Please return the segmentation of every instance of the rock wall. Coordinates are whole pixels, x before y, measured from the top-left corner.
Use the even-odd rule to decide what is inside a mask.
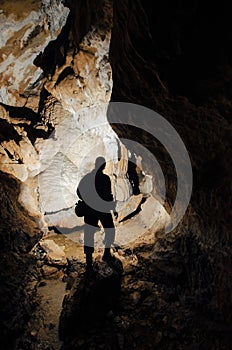
[[[45,233],[48,226],[73,227],[82,224],[83,220],[77,218],[74,212],[74,205],[77,200],[76,191],[77,184],[83,176],[94,168],[95,159],[100,155],[105,156],[107,163],[107,171],[112,180],[112,189],[120,204],[127,201],[132,193],[131,186],[126,176],[128,153],[109,124],[106,113],[112,90],[112,75],[109,59],[109,50],[112,22],[112,1],[104,1],[96,5],[93,1],[81,2],[67,1],[68,8],[59,0],[50,2],[45,0],[37,3],[28,1],[28,6],[26,11],[20,1],[14,10],[10,2],[3,2],[1,17],[3,34],[1,52],[2,61],[0,65],[1,78],[0,121],[2,126],[1,149],[1,170],[14,176],[21,181],[20,201],[31,214],[46,219],[39,222],[41,228]],[[143,177],[142,191],[147,192],[146,178]]]
[[[154,221],[152,214],[156,212],[157,227],[162,228],[168,219],[168,215],[160,203],[151,197],[141,208],[141,197],[132,196],[132,187],[127,177],[128,165],[128,151],[109,124],[107,117],[107,108],[112,94],[112,73],[109,61],[109,49],[111,37],[112,17],[112,1],[75,1],[48,0],[28,1],[1,1],[0,6],[1,46],[0,51],[0,124],[1,216],[0,236],[1,282],[1,342],[6,350],[14,348],[16,339],[24,330],[32,310],[36,305],[32,295],[36,288],[37,270],[30,250],[47,230],[49,226],[55,226],[60,229],[81,226],[83,219],[78,220],[74,212],[74,205],[77,200],[76,187],[82,176],[93,169],[96,156],[103,155],[107,161],[107,173],[111,176],[113,193],[117,200],[121,218],[128,216],[133,210],[147,208],[149,217],[139,215],[132,228],[125,226],[119,228],[119,243],[125,243],[124,235],[126,231],[130,240],[138,236],[152,226]],[[141,192],[148,195],[152,190],[151,177],[142,172],[141,160],[136,159],[140,170]]]
[[[230,230],[231,212],[228,204],[231,172],[230,149],[231,129],[229,123],[229,114],[231,114],[231,54],[229,50],[231,43],[228,15],[229,11],[227,3],[214,5],[207,2],[192,1],[187,4],[177,1],[168,1],[144,2],[139,0],[131,1],[118,0],[114,2],[114,24],[112,34],[110,57],[114,81],[112,100],[136,103],[158,112],[174,126],[183,140],[189,153],[193,169],[193,190],[189,209],[178,228],[171,233],[172,238],[181,235],[188,237],[195,237],[207,250],[213,265],[216,289],[215,299],[217,304],[224,310],[226,317],[230,317],[227,307],[231,309],[231,298],[227,296],[231,286],[228,268],[231,263],[231,237]],[[130,137],[149,149],[155,156],[159,162],[165,175],[167,195],[166,200],[166,207],[169,211],[174,202],[177,185],[175,170],[169,156],[160,143],[150,137],[146,132],[118,126],[114,128],[121,137]],[[144,162],[144,169],[153,174],[149,162]],[[172,239],[163,235],[164,239]]]
[[[190,157],[194,174],[193,183],[192,206],[204,223],[204,229],[207,221],[209,230],[203,230],[202,239],[208,238],[208,242],[221,239],[230,240],[228,223],[230,215],[227,206],[227,190],[229,186],[230,158],[229,143],[230,135],[229,114],[231,110],[230,97],[230,89],[231,73],[228,28],[228,12],[227,6],[207,6],[207,2],[202,3],[195,1],[185,6],[181,2],[157,1],[153,7],[151,2],[144,2],[137,0],[132,3],[128,1],[114,1],[114,24],[112,34],[110,57],[112,68],[114,84],[112,94],[112,101],[123,101],[135,103],[150,108],[159,113],[170,122],[177,131],[184,142]],[[176,188],[176,175],[170,156],[161,144],[144,131],[125,128],[118,126],[116,130],[122,138],[130,136],[150,150],[160,163],[166,182],[167,198],[167,204],[172,205],[175,198]],[[219,237],[217,233],[218,217],[224,217],[220,224]],[[144,168],[154,175],[148,161]]]
[[[0,97],[0,102],[13,106],[21,107],[27,105],[27,99],[32,89],[37,86],[43,75],[42,69],[33,64],[39,53],[45,50],[50,41],[55,40],[60,33],[62,28],[65,24],[69,13],[69,9],[63,5],[61,1],[48,1],[37,1],[17,2],[17,6],[13,1],[3,1],[1,8],[1,57],[0,80],[1,84]]]
[[[36,276],[35,259],[28,253],[43,234],[38,227],[38,222],[40,218],[31,217],[18,201],[20,190],[20,181],[5,173],[0,172],[0,180],[1,184],[0,191],[0,199],[1,203],[0,210],[0,278],[1,282],[0,301],[0,341],[4,349],[13,349],[15,340],[19,333],[24,331],[25,325],[31,314],[32,309],[34,306],[34,293],[33,282]],[[33,283],[29,289],[29,282]]]

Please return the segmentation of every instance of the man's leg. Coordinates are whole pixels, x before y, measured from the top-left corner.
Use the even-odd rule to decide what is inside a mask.
[[[94,251],[94,234],[95,234],[98,222],[97,216],[96,218],[95,215],[93,215],[90,217],[85,218],[84,237],[84,253],[86,256],[86,261],[87,269],[93,268],[92,267],[92,255]]]
[[[105,261],[112,259],[112,256],[110,250],[111,246],[114,242],[115,238],[115,229],[113,221],[112,214],[110,213],[105,213],[101,215],[100,221],[101,221],[105,231],[105,247],[104,254],[102,259]]]
[[[84,253],[86,256],[86,264],[88,269],[92,267],[92,255],[94,251],[94,235],[95,231],[94,227],[86,223],[85,222],[84,233]]]

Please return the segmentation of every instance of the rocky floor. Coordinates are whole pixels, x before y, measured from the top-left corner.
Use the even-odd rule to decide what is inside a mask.
[[[102,262],[101,257],[102,252],[99,248],[95,253],[94,271],[91,276],[86,275],[84,261],[83,246],[73,237],[52,232],[32,251],[37,259],[38,272],[37,291],[37,305],[28,324],[28,329],[17,345],[17,350],[34,349],[52,350],[97,349],[184,349],[188,350],[207,349],[228,350],[232,348],[231,324],[226,324],[223,315],[215,306],[215,282],[213,265],[205,250],[201,248],[197,241],[194,237],[187,234],[171,239],[158,238],[150,244],[140,244],[133,248],[115,246],[114,251],[115,260],[109,264]],[[54,248],[48,250],[48,244]],[[49,242],[46,247],[45,241]]]

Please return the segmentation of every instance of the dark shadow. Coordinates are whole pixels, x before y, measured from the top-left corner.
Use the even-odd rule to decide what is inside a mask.
[[[20,192],[20,181],[12,176],[0,171],[0,219],[0,286],[0,339],[1,349],[11,350],[16,348],[16,340],[25,329],[33,311],[34,305],[33,298],[26,292],[32,271],[35,271],[36,262],[34,257],[29,253],[38,240],[41,238],[42,234],[35,221],[18,201],[18,197]]]
[[[13,125],[9,123],[4,119],[0,119],[0,143],[4,141],[7,141],[14,140],[18,145],[21,140],[22,140],[22,136],[18,134],[18,132],[14,129]]]
[[[52,95],[43,87],[41,90],[40,95],[40,99],[38,109],[38,114],[40,115],[42,111],[43,111],[46,106],[47,99]]]
[[[49,75],[53,76],[57,67],[61,67],[65,62],[66,57],[69,46],[69,40],[68,40],[71,24],[70,13],[65,25],[62,29],[56,40],[51,40],[43,52],[40,52],[38,56],[34,60],[33,64],[38,67],[42,68],[45,78]]]
[[[131,125],[127,125],[123,124],[123,117],[125,117],[125,120],[130,120],[130,115],[128,114],[132,111],[125,111],[124,116],[122,116],[122,113],[119,108],[117,111],[117,104],[110,104],[107,113],[107,117],[110,124],[113,129],[120,138],[134,141],[143,146],[153,155],[158,162],[163,173],[165,177],[166,195],[166,199],[171,206],[175,203],[175,195],[176,195],[173,191],[173,187],[176,186],[177,180],[176,174],[176,170],[172,159],[170,155],[160,141],[147,131]],[[131,183],[134,194],[138,194],[138,182],[136,168],[135,164],[134,164],[129,161],[128,164],[128,177]],[[144,170],[149,174],[155,175],[154,172],[154,164],[148,162],[142,165],[145,166]],[[128,143],[128,148],[136,154],[136,149],[131,150],[131,143]],[[115,115],[119,121],[119,123],[110,122],[115,119]],[[154,186],[159,190],[159,185],[157,182]],[[122,142],[126,145],[125,141]],[[181,156],[176,153],[177,156]],[[136,115],[135,118],[136,121]]]
[[[84,225],[80,225],[82,226],[75,226],[71,228],[64,227],[50,226],[47,228],[51,231],[52,229],[55,233],[60,234],[70,234],[75,232],[79,232],[83,231],[84,227]]]
[[[87,279],[84,270],[84,266],[78,266],[79,276],[73,285],[69,295],[64,299],[63,308],[60,320],[60,338],[64,341],[63,350],[77,347],[81,339],[86,349],[92,341],[97,349],[100,343],[103,349],[121,349],[120,344],[121,339],[117,334],[123,334],[124,349],[150,349],[151,339],[155,341],[157,332],[170,335],[162,337],[159,341],[160,348],[190,348],[195,341],[197,334],[205,345],[202,349],[214,348],[213,344],[217,339],[222,346],[227,345],[231,339],[230,324],[225,322],[222,314],[214,302],[215,288],[221,288],[215,285],[215,272],[217,268],[210,260],[208,253],[199,243],[198,239],[190,235],[183,235],[169,242],[163,238],[150,245],[141,245],[134,249],[121,249],[121,254],[125,262],[124,280],[120,279],[122,271],[118,271],[115,265],[112,269],[113,273],[101,279],[102,262],[95,261],[93,275]],[[133,256],[137,256],[138,265],[129,264]]]
[[[70,11],[65,24],[57,38],[54,40],[50,41],[46,48],[36,57],[33,63],[38,67],[40,67],[43,71],[43,76],[48,77],[49,75],[53,76],[57,67],[62,67],[65,63],[66,58],[69,49],[78,49],[79,44],[82,39],[89,29],[90,25],[95,21],[96,11],[95,11],[99,5],[99,4],[96,5],[95,1],[84,1],[66,0],[65,4],[70,10]]]
[[[128,296],[131,292],[131,285],[135,285],[134,291],[139,292],[139,299],[136,305],[136,311],[131,308],[130,317],[133,321],[134,328],[138,329],[138,332],[144,332],[140,324],[148,320],[157,329],[168,334],[172,334],[172,337],[163,338],[162,343],[162,348],[169,348],[169,344],[175,344],[174,349],[180,349],[184,343],[185,348],[191,348],[186,344],[193,344],[196,334],[204,343],[203,349],[214,348],[215,341],[221,344],[221,348],[226,348],[231,340],[231,333],[229,333],[229,327],[231,327],[231,322],[227,322],[216,300],[216,296],[219,291],[226,296],[228,286],[218,283],[217,279],[221,279],[220,271],[221,266],[213,261],[206,249],[200,243],[199,239],[189,234],[184,234],[169,242],[163,238],[158,239],[155,244],[140,246],[132,252],[137,256],[139,263],[136,273],[131,273],[126,277],[131,282],[124,287],[121,304],[123,314],[131,301]],[[136,348],[139,348],[139,340],[136,340]],[[162,321],[167,318],[168,324]],[[150,348],[144,344],[144,349]],[[138,285],[137,281],[143,282]]]
[[[139,178],[136,169],[137,165],[136,164],[136,160],[134,154],[133,155],[130,159],[132,160],[128,160],[128,167],[127,174],[132,187],[133,193],[133,195],[137,195],[140,194],[139,183]]]
[[[135,252],[139,259],[141,266],[147,266],[147,275],[148,279],[158,285],[162,285],[163,297],[166,302],[186,301],[186,307],[191,305],[191,307],[195,309],[195,311],[201,308],[206,310],[210,305],[214,292],[214,275],[212,263],[205,249],[201,247],[198,241],[195,237],[188,235],[184,235],[175,239],[174,241],[167,244],[164,239],[158,239],[159,249],[155,249],[156,253],[156,258],[151,260],[143,257],[143,251],[155,250],[153,249],[154,244],[146,247],[142,246],[138,247]],[[143,273],[143,267],[137,277],[140,278]]]
[[[38,116],[40,116],[31,109],[27,107],[17,107],[11,106],[1,103],[0,103],[9,114],[10,118],[16,118],[26,120],[30,120],[31,122],[38,121]]]
[[[76,270],[79,274],[78,278],[75,281],[68,296],[66,296],[63,302],[63,309],[60,317],[59,330],[60,339],[65,342],[76,337],[81,334],[87,336],[95,330],[98,333],[104,330],[109,319],[108,317],[112,312],[113,316],[116,311],[121,289],[121,280],[123,269],[121,261],[115,258],[111,264],[101,261],[96,261],[94,262],[91,276],[85,274],[85,266],[77,266]],[[69,271],[73,272],[72,262],[69,262]]]
[[[135,211],[134,211],[119,221],[119,223],[123,222],[130,219],[136,215],[142,210],[141,205],[146,202],[146,199],[148,198],[144,197],[143,197]]]
[[[55,84],[55,87],[59,85],[60,82],[66,78],[66,77],[70,75],[73,76],[75,75],[75,73],[73,69],[74,68],[68,67],[66,67],[60,74]]]
[[[38,114],[31,109],[27,107],[18,107],[10,106],[0,103],[5,109],[9,113],[9,117],[12,118],[12,125],[14,122],[14,118],[21,119],[18,123],[21,127],[23,127],[26,132],[29,139],[33,145],[37,138],[41,138],[45,139],[49,137],[54,128],[47,120],[46,125],[47,131],[39,128],[37,130],[36,126],[40,124],[42,125],[45,124],[40,115],[41,109],[45,99],[49,96],[48,92],[44,89],[41,91],[39,109]],[[0,142],[10,140],[14,140],[18,143],[23,137],[17,133],[13,126],[12,126],[5,120],[0,119],[1,126],[1,130],[5,132],[0,134]],[[29,124],[26,122],[28,121],[32,122]]]

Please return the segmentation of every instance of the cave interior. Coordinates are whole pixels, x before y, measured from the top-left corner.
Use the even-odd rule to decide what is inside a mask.
[[[0,5],[0,23],[2,36],[0,51],[0,179],[1,219],[0,232],[0,343],[3,350],[139,349],[232,350],[232,312],[231,183],[231,34],[231,22],[228,2],[162,0],[43,0],[9,1],[1,0]],[[91,169],[98,154],[107,158],[107,172],[113,182],[119,217],[115,224],[118,239],[112,248],[116,260],[111,267],[101,260],[103,228],[96,234],[94,277],[86,276],[83,246],[83,218],[77,218],[74,211],[76,197],[76,184]],[[159,116],[171,127],[165,135],[174,130],[185,146],[179,149],[172,138],[169,149],[156,135],[165,131],[160,123],[154,131],[153,120]],[[191,166],[181,202],[174,209],[186,158]],[[182,215],[172,230],[166,229],[169,222],[180,209]],[[175,160],[179,162],[181,170],[177,171]]]

